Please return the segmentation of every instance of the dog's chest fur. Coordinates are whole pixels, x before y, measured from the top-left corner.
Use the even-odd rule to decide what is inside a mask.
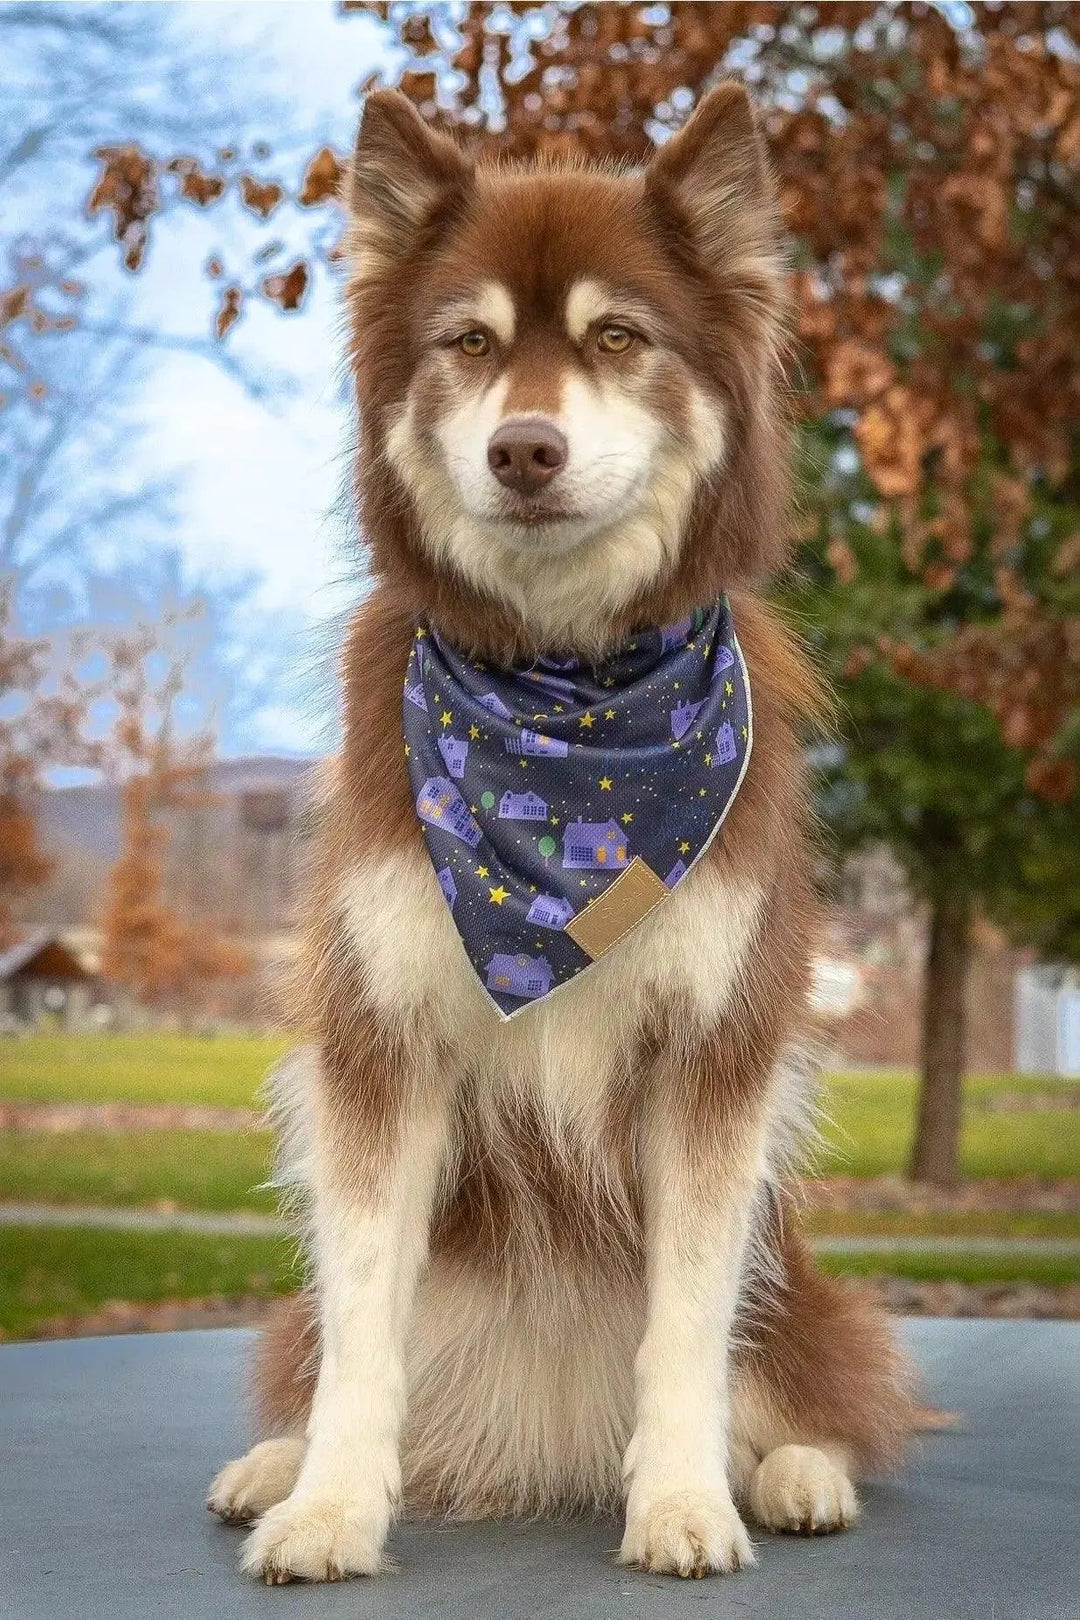
[[[549,998],[509,1020],[499,1019],[467,957],[425,851],[418,846],[360,861],[345,878],[342,896],[344,918],[370,995],[382,1017],[405,1037],[418,1056],[438,1054],[438,1064],[476,1083],[478,1093],[494,1106],[528,1103],[559,1133],[593,1136],[612,1084],[628,1072],[643,1027],[658,1008],[689,1030],[711,1027],[723,1016],[761,916],[762,892],[755,883],[727,880],[714,853],[702,859],[666,901],[605,956]]]

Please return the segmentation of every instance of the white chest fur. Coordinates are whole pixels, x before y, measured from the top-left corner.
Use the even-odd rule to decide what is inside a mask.
[[[612,1083],[625,1069],[643,1020],[658,995],[684,1011],[689,1025],[710,1025],[724,1012],[761,915],[762,893],[758,886],[726,883],[713,862],[700,862],[665,901],[612,950],[551,997],[508,1020],[499,1019],[469,961],[425,852],[416,851],[357,863],[346,882],[342,898],[345,917],[364,970],[368,991],[382,1015],[411,1041],[435,1041],[457,1070],[483,1080],[485,1093],[530,1093],[556,1128],[574,1125],[588,1135]]]

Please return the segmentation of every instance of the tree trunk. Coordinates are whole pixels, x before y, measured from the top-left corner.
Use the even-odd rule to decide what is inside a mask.
[[[949,891],[937,896],[932,905],[928,948],[924,970],[920,1061],[921,1078],[916,1129],[909,1169],[912,1179],[951,1188],[958,1181],[962,1088],[966,1042],[966,990],[971,951],[971,902],[963,891]]]

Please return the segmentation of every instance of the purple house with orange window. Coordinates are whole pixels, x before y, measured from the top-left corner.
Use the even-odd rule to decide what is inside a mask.
[[[562,866],[569,869],[621,869],[630,864],[625,831],[613,820],[603,823],[586,823],[580,818],[567,827],[564,834]]]

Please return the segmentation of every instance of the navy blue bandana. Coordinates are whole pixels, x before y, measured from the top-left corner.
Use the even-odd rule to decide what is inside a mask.
[[[623,937],[678,884],[714,838],[739,789],[751,751],[750,685],[725,598],[676,626],[639,631],[599,666],[541,658],[530,668],[505,669],[468,661],[425,626],[418,629],[408,665],[403,708],[406,751],[416,809],[440,886],[474,968],[500,1013],[507,1017],[556,991]]]

